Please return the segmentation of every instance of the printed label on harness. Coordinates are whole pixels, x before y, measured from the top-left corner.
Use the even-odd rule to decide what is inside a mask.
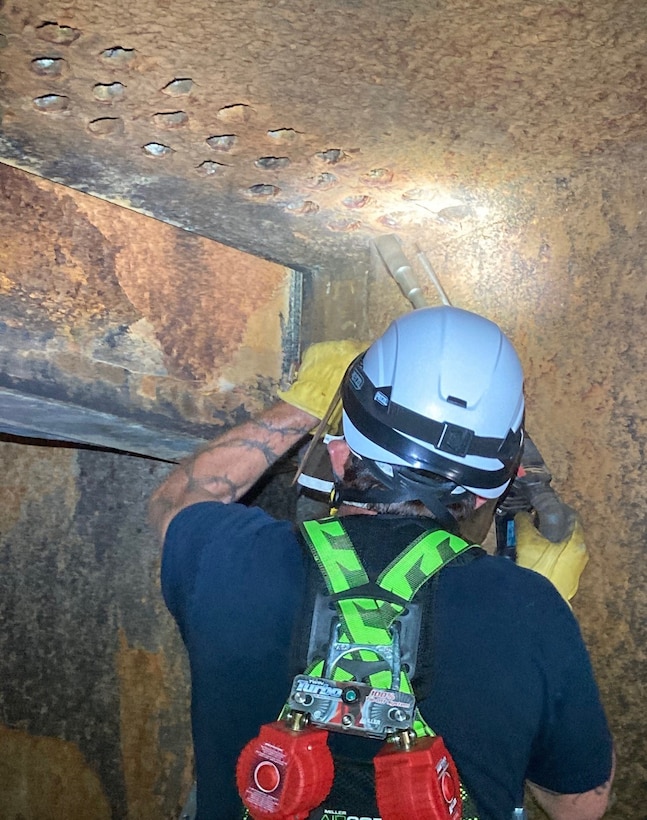
[[[289,707],[308,714],[312,724],[334,731],[340,731],[383,739],[390,734],[412,726],[416,700],[413,695],[395,690],[382,690],[357,681],[341,682],[301,675],[294,679],[288,703]]]
[[[332,809],[324,808],[321,814],[317,811],[311,816],[311,820],[381,820],[381,818],[377,817],[353,814],[341,809]]]
[[[296,681],[296,692],[307,693],[325,698],[340,698],[342,695],[342,689],[337,686],[328,684],[328,683],[309,678],[303,678]]]
[[[279,806],[282,792],[283,778],[285,772],[287,761],[284,750],[278,746],[267,742],[261,744],[256,752],[256,761],[252,773],[251,781],[244,795],[247,805],[269,812],[275,812]]]

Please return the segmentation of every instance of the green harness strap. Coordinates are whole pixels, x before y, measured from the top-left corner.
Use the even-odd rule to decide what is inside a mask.
[[[305,539],[325,581],[329,593],[333,598],[338,612],[341,628],[340,640],[348,643],[390,647],[392,643],[391,626],[424,584],[445,566],[473,546],[461,538],[443,530],[429,531],[422,534],[405,548],[381,573],[376,582],[378,587],[402,600],[400,604],[374,597],[343,595],[370,583],[368,576],[341,521],[334,516],[318,521],[307,521],[301,525]],[[402,669],[399,682],[392,682],[390,672],[380,671],[368,676],[370,684],[378,688],[397,688],[402,692],[413,693],[407,673]],[[434,734],[416,708],[413,729],[418,737]],[[306,670],[306,674],[321,676],[325,667],[322,659]],[[336,667],[332,678],[349,681],[351,675]],[[377,654],[361,649],[361,661],[378,660]]]

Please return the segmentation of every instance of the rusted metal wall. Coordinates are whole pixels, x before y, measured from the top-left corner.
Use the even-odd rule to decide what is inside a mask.
[[[283,360],[291,331],[290,300],[291,272],[284,268],[0,164],[0,266],[0,387],[23,394],[110,414],[122,420],[123,427],[141,425],[156,432],[158,440],[175,433],[181,449],[191,449],[191,441],[264,406],[280,382],[287,363]],[[154,435],[140,446],[115,432],[111,440],[101,441],[82,436],[82,419],[76,423],[78,439],[171,458],[174,450],[156,449]]]
[[[0,816],[5,820],[176,820],[193,781],[189,713],[188,666],[177,630],[162,601],[159,586],[160,550],[145,521],[147,497],[170,467],[154,460],[63,445],[45,445],[4,439],[0,441],[0,629]],[[251,500],[287,518],[293,513],[296,499],[288,474],[279,473]]]
[[[182,647],[161,600],[158,580],[159,554],[145,520],[145,500],[167,466],[155,461],[64,446],[33,446],[26,440],[0,443],[0,622],[5,624],[0,641],[0,817],[34,820],[49,818],[174,818],[191,782],[188,688]],[[0,164],[0,345],[3,430],[65,434],[70,438],[171,459],[267,403],[282,378],[291,332],[292,273],[284,268]]]
[[[574,605],[592,655],[618,748],[619,764],[612,818],[633,818],[644,797],[646,746],[644,702],[646,615],[644,544],[646,492],[641,476],[646,436],[644,405],[647,335],[644,330],[646,213],[642,209],[643,189],[636,182],[641,159],[625,155],[546,182],[527,183],[520,198],[500,201],[504,219],[487,235],[460,237],[434,262],[454,303],[476,309],[500,321],[518,346],[527,372],[528,426],[555,473],[555,485],[583,517],[591,558]],[[143,527],[143,501],[161,468],[124,456],[54,451],[7,444],[2,449],[2,482],[7,502],[2,504],[3,620],[12,627],[4,632],[2,689],[7,755],[2,764],[10,782],[30,785],[34,770],[56,781],[60,760],[79,774],[99,817],[107,804],[119,816],[156,817],[174,805],[175,791],[188,784],[185,678],[179,668],[182,654],[172,633],[146,632],[145,623],[165,623],[155,581],[157,550]],[[375,270],[365,308],[377,330],[407,306],[383,271]],[[149,768],[140,773],[138,766],[171,767],[166,793]],[[98,692],[81,710],[71,692],[77,680],[85,692]],[[44,817],[42,807],[14,803],[27,819]],[[25,790],[16,788],[4,799],[24,800]],[[62,683],[49,685],[54,661]],[[351,291],[339,289],[331,291],[336,304]],[[117,715],[124,707],[131,716],[123,725]],[[132,715],[146,714],[146,726],[139,726]],[[102,748],[97,736],[110,739],[110,750]],[[59,816],[75,816],[67,805]]]
[[[647,213],[644,208],[646,160],[643,150],[611,152],[549,180],[529,179],[513,187],[497,203],[501,219],[486,231],[465,235],[457,231],[439,250],[434,265],[455,304],[481,312],[499,322],[517,345],[526,371],[527,426],[553,471],[555,487],[581,513],[591,557],[573,606],[590,650],[617,747],[618,761],[614,803],[607,816],[616,820],[628,820],[641,812],[647,797],[647,725],[644,684],[647,677],[647,565],[645,561],[647,492],[644,474],[647,421],[645,412],[647,344],[644,315],[647,307]],[[369,313],[381,328],[395,311],[408,309],[404,299],[394,300],[384,272],[376,272],[370,291]]]
[[[496,221],[483,212],[506,186],[539,174],[566,176],[566,169],[615,147],[642,143],[646,125],[644,49],[647,15],[643,4],[632,0],[518,2],[514,0],[407,0],[323,0],[296,4],[272,0],[194,0],[189,13],[182,2],[64,0],[5,1],[0,11],[0,68],[3,72],[0,154],[5,160],[283,263],[336,271],[366,263],[366,237],[394,229],[431,248],[443,240],[447,223],[480,232]]]
[[[645,236],[647,8],[634,0],[518,2],[514,0],[397,3],[332,0],[316,4],[241,2],[178,4],[85,2],[5,4],[0,8],[3,83],[0,143],[3,160],[295,267],[314,271],[306,336],[320,338],[376,332],[407,305],[383,271],[374,269],[366,286],[370,237],[395,230],[413,259],[417,243],[427,251],[455,304],[478,310],[500,322],[519,348],[527,372],[528,426],[555,473],[555,485],[583,516],[591,558],[574,606],[591,651],[619,751],[616,801],[608,816],[622,820],[638,816],[645,804],[647,740],[644,698],[647,601],[644,553],[647,492],[642,474],[645,448]],[[213,282],[223,286],[229,311],[239,306],[227,265],[211,271],[213,245],[1,168],[11,190],[2,221],[15,232],[33,226],[9,257],[22,260],[23,279],[3,270],[6,372],[26,384],[37,362],[42,380],[75,400],[95,394],[117,414],[139,408],[150,422],[171,419],[179,432],[204,435],[214,404],[226,424],[268,401],[281,371],[278,340],[270,362],[236,369],[263,336],[267,282],[281,291],[274,269],[244,279],[245,335],[236,339],[233,357],[209,370]],[[35,550],[28,536],[45,528],[52,513],[41,503],[23,529],[24,556]],[[33,561],[30,599],[38,610],[46,575]],[[47,491],[28,470],[22,485],[39,497]],[[103,487],[88,495],[88,507],[103,509]],[[57,728],[38,730],[34,721],[25,731],[70,739]],[[46,708],[66,721],[67,705],[59,699]],[[142,148],[152,142],[174,150],[155,156]],[[97,770],[96,757],[82,747],[83,759]]]
[[[5,442],[0,443],[0,621],[4,624],[0,636],[0,816],[9,820],[87,820],[175,818],[179,813],[179,804],[191,781],[191,762],[188,690],[184,656],[175,628],[162,602],[158,586],[159,551],[146,527],[146,498],[165,466],[158,462],[90,450]]]

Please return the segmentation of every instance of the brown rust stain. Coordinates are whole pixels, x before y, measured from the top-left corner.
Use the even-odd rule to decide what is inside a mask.
[[[498,321],[514,340],[526,369],[527,425],[554,475],[553,483],[566,501],[576,507],[583,521],[590,558],[574,603],[591,655],[618,748],[617,801],[609,817],[630,817],[641,800],[647,747],[644,702],[644,648],[647,637],[647,571],[643,555],[647,496],[644,478],[645,418],[644,406],[647,341],[644,324],[647,289],[645,270],[647,223],[642,187],[635,181],[645,175],[644,155],[609,155],[588,167],[533,180],[489,196],[492,210],[479,230],[448,232],[437,244],[424,245],[454,305],[475,310]],[[409,308],[387,277],[375,275],[375,290],[370,293],[369,315],[378,323]],[[413,242],[404,249],[415,260]],[[433,300],[433,290],[426,284],[427,295]]]
[[[42,820],[46,818],[72,820],[110,820],[112,815],[109,803],[96,772],[90,767],[75,744],[58,738],[31,735],[24,731],[0,725],[0,815],[7,820]]]
[[[80,205],[87,217],[117,249],[116,271],[120,284],[130,301],[152,326],[165,355],[170,374],[181,378],[205,382],[210,382],[244,342],[249,316],[261,312],[267,325],[264,351],[274,353],[271,369],[275,371],[280,344],[276,331],[279,327],[272,302],[285,285],[287,273],[283,267],[140,215],[134,215],[125,209],[117,209],[86,196]]]
[[[328,208],[344,214],[344,200],[362,180],[375,181],[376,170],[393,176],[395,185],[379,193],[362,220],[374,230],[398,186],[458,174],[486,184],[574,161],[616,145],[640,141],[647,125],[645,50],[647,23],[642,5],[632,0],[603,0],[595,4],[520,4],[514,0],[486,0],[482,2],[306,3],[288,7],[261,0],[246,4],[225,0],[216,16],[207,0],[195,1],[188,16],[182,4],[167,4],[160,18],[155,0],[112,3],[109,16],[100,0],[84,0],[71,7],[61,0],[33,1],[7,8],[6,91],[12,121],[72,135],[103,115],[121,119],[124,133],[114,144],[122,154],[138,158],[149,141],[168,142],[174,152],[167,163],[188,180],[204,185],[196,170],[202,162],[225,158],[222,177],[207,180],[216,194],[224,189],[243,191],[253,184],[276,184],[284,196],[274,207],[281,210],[296,200],[324,165],[320,156],[342,156],[334,166],[339,187],[317,193],[318,221],[329,222]],[[70,25],[80,37],[59,49],[73,68],[63,77],[45,77],[24,69],[25,59],[37,57],[45,47],[38,30],[44,19]],[[67,95],[71,104],[67,118],[34,111],[32,99],[47,92]],[[215,153],[206,140],[235,131],[237,142],[231,153]],[[100,51],[117,43],[134,50],[126,63],[99,58]],[[179,110],[187,112],[187,124],[170,132],[159,128],[159,118]],[[122,82],[125,94],[98,104],[92,89]],[[163,91],[181,77],[190,80],[190,92],[172,101]],[[255,160],[289,155],[289,165],[259,169]],[[276,144],[269,133],[293,134],[299,138],[287,145]],[[152,176],[167,160],[149,159]],[[227,112],[245,114],[233,122],[224,122]],[[198,45],[218,41],[218,50]]]
[[[173,706],[170,690],[172,675],[169,665],[172,661],[161,652],[151,652],[129,645],[125,632],[120,628],[116,665],[120,688],[121,757],[126,789],[129,820],[152,820],[161,816],[166,802],[166,783],[170,782],[169,773],[177,762],[172,752],[164,751],[160,738],[160,731]],[[187,748],[187,756],[181,763],[185,788],[190,781],[190,756]]]
[[[3,467],[0,476],[0,537],[5,536],[18,521],[26,504],[52,494],[68,508],[70,519],[73,515],[78,498],[78,489],[76,485],[76,455],[73,449],[33,446],[27,447],[17,443],[6,442],[2,444],[3,450]]]
[[[10,227],[0,239],[0,253],[3,259],[0,295],[4,323],[42,339],[34,349],[12,350],[18,371],[46,369],[45,360],[72,381],[130,395],[135,403],[148,410],[171,408],[191,421],[213,422],[214,414],[221,421],[245,407],[250,412],[261,407],[279,379],[282,353],[281,319],[287,312],[289,273],[282,267],[106,202],[0,164],[1,181],[7,182],[0,205]]]
[[[249,314],[240,344],[233,353],[230,360],[222,370],[216,383],[210,389],[223,393],[231,389],[237,383],[253,382],[264,383],[265,392],[274,395],[273,377],[276,372],[276,360],[282,344],[280,324],[272,318],[287,314],[287,288],[278,288],[268,296],[268,301],[259,309]],[[211,391],[207,387],[206,394]]]
[[[89,325],[108,318],[117,324],[132,321],[137,318],[136,312],[124,295],[115,274],[115,249],[102,235],[95,225],[85,218],[77,203],[80,195],[62,186],[53,184],[0,163],[0,218],[4,227],[0,236],[0,256],[3,260],[2,283],[3,321],[21,326],[23,322],[35,329],[57,328],[61,332],[72,336]]]
[[[153,114],[180,108],[189,111],[185,142],[173,143],[188,151],[213,125],[219,111],[244,109],[250,118],[233,125],[246,128],[240,136],[247,149],[255,138],[257,158],[268,154],[269,141],[250,129],[267,116],[270,105],[279,125],[298,129],[308,143],[313,134],[321,133],[317,153],[336,146],[324,143],[331,133],[355,138],[336,147],[372,149],[370,168],[380,168],[378,140],[407,157],[417,134],[430,133],[425,152],[434,156],[450,147],[459,161],[469,140],[484,152],[498,151],[502,158],[509,149],[537,154],[544,150],[567,157],[611,141],[635,137],[646,122],[644,102],[645,70],[641,58],[645,40],[645,18],[641,7],[630,0],[601,3],[587,9],[520,4],[513,0],[449,3],[368,4],[309,3],[289,8],[262,1],[243,8],[232,0],[221,4],[221,14],[214,17],[209,2],[195,2],[189,18],[182,7],[168,6],[158,27],[148,25],[157,8],[154,0],[146,0],[133,7],[119,0],[107,19],[101,2],[86,0],[73,7],[51,0],[45,7],[32,1],[25,10],[7,13],[11,28],[32,51],[40,46],[37,27],[44,19],[66,21],[82,33],[65,51],[65,57],[79,56],[68,84],[76,105],[90,101],[93,82],[122,80],[126,85],[126,97],[106,110],[123,114],[132,126],[146,126],[155,133]],[[127,67],[110,66],[97,59],[97,39],[136,48],[135,58]],[[191,93],[171,108],[161,89],[175,77],[192,75]],[[41,79],[26,72],[10,72],[11,90],[35,95],[44,86]],[[217,52],[194,46],[218,38]],[[66,87],[62,82],[50,82],[49,89]]]

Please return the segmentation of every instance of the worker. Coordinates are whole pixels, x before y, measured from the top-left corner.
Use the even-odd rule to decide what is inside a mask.
[[[448,543],[471,547],[445,566],[420,589],[416,646],[408,636],[412,694],[420,723],[442,738],[465,789],[464,817],[499,820],[521,817],[525,785],[552,820],[596,820],[606,811],[614,769],[612,742],[587,652],[571,609],[547,578],[470,545],[488,531],[497,501],[506,493],[518,470],[523,448],[523,370],[513,346],[495,323],[473,313],[446,306],[415,310],[399,318],[365,351],[348,342],[316,344],[307,351],[296,381],[270,408],[218,437],[173,469],[151,498],[150,518],[163,541],[162,590],[188,651],[192,683],[192,724],[197,784],[198,820],[234,820],[244,815],[235,777],[240,751],[282,713],[316,630],[311,623],[317,592],[329,592],[312,557],[312,543],[289,522],[276,520],[260,508],[238,503],[270,467],[305,440],[326,412],[341,382],[342,431],[327,444],[335,478],[334,517],[313,526],[310,539],[334,525],[343,533],[372,586],[409,546],[440,531]],[[327,797],[309,811],[308,818],[380,818],[372,760],[383,741],[332,730],[325,734],[334,759],[334,780]],[[534,543],[545,541],[525,523],[523,531]],[[415,809],[406,816],[428,818],[430,814]],[[571,533],[559,550],[577,537]]]

